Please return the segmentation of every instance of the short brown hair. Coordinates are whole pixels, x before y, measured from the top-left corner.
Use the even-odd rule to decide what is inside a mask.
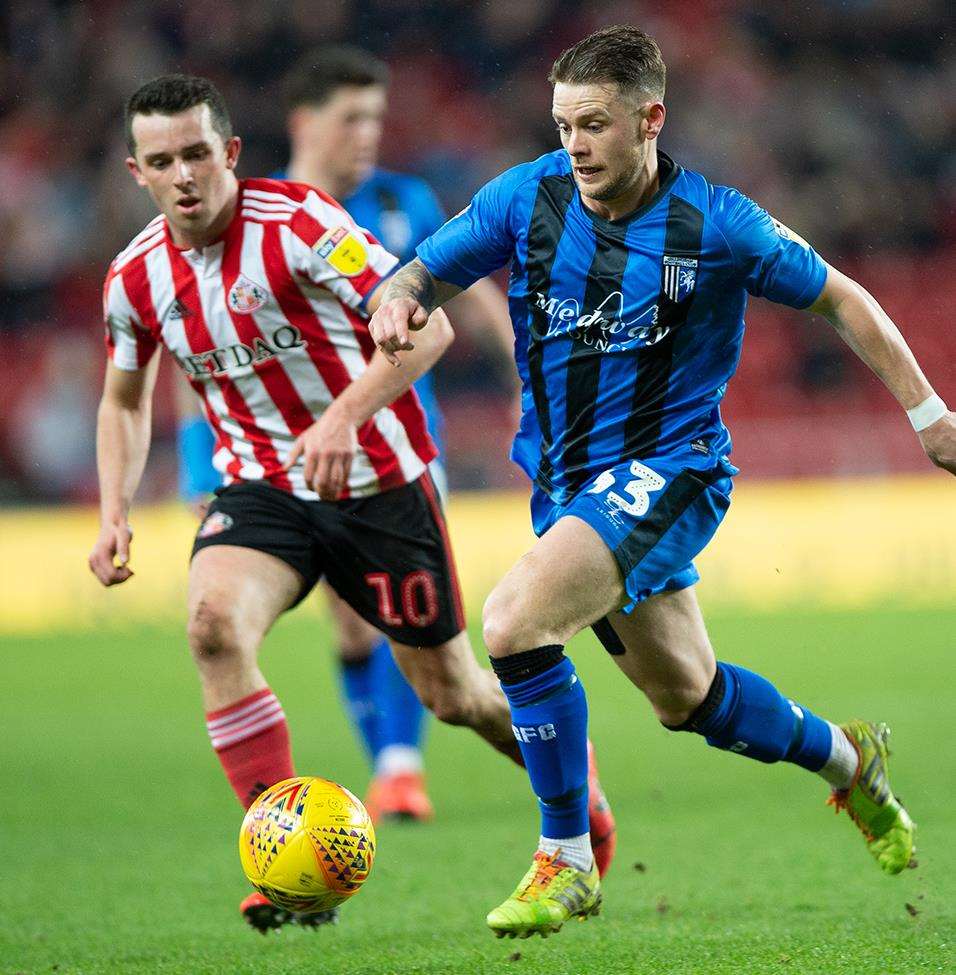
[[[587,84],[614,82],[624,94],[641,93],[659,99],[663,98],[665,90],[666,72],[660,49],[655,40],[639,28],[627,25],[615,25],[596,31],[560,54],[554,63],[548,78],[550,83]]]
[[[354,87],[387,86],[389,82],[389,71],[386,64],[362,49],[348,45],[327,45],[315,48],[304,55],[288,75],[284,85],[286,106],[289,111],[304,105],[319,106],[331,98],[341,87]]]
[[[173,115],[201,104],[209,105],[212,126],[226,143],[232,136],[232,126],[224,98],[214,84],[207,78],[178,74],[171,74],[155,78],[141,86],[128,100],[125,111],[125,135],[130,154],[135,156],[136,146],[132,131],[133,118],[139,114],[148,115],[152,114]]]

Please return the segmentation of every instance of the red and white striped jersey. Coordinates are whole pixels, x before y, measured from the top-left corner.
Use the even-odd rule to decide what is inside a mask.
[[[263,479],[304,499],[318,499],[304,482],[301,463],[286,473],[282,468],[294,441],[365,368],[376,348],[367,328],[366,298],[398,262],[329,196],[306,184],[267,179],[242,179],[236,216],[220,240],[200,250],[182,250],[173,245],[164,216],[157,217],[112,261],[103,290],[107,349],[115,366],[129,371],[145,367],[160,343],[171,352],[204,402],[206,415],[217,437],[213,463],[228,482]],[[346,496],[368,495],[415,480],[436,455],[416,393],[411,389],[361,427]]]

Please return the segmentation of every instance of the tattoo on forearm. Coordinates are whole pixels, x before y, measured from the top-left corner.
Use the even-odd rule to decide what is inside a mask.
[[[408,297],[419,303],[430,313],[437,306],[435,280],[431,274],[421,261],[417,258],[398,271],[387,285],[383,298],[383,303],[397,298]]]

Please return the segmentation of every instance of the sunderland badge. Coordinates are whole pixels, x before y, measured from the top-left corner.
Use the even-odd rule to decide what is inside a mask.
[[[268,292],[249,278],[244,274],[240,274],[230,290],[228,296],[228,305],[233,312],[241,314],[250,314],[256,311],[264,305],[268,298]]]

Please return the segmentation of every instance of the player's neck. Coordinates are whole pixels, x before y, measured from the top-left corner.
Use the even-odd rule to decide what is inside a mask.
[[[605,219],[613,221],[632,213],[648,202],[658,190],[660,185],[657,150],[652,145],[636,178],[626,192],[617,197],[607,200],[596,200],[582,196],[583,204]]]
[[[238,181],[234,174],[230,173],[231,183],[228,196],[225,204],[208,227],[201,231],[192,232],[178,227],[167,221],[173,242],[177,247],[200,250],[208,246],[221,238],[236,214],[238,204],[239,186]]]
[[[300,155],[292,155],[287,171],[289,180],[304,183],[316,187],[339,201],[348,197],[353,193],[357,186],[354,180],[350,180],[331,173],[315,160],[310,160]]]

